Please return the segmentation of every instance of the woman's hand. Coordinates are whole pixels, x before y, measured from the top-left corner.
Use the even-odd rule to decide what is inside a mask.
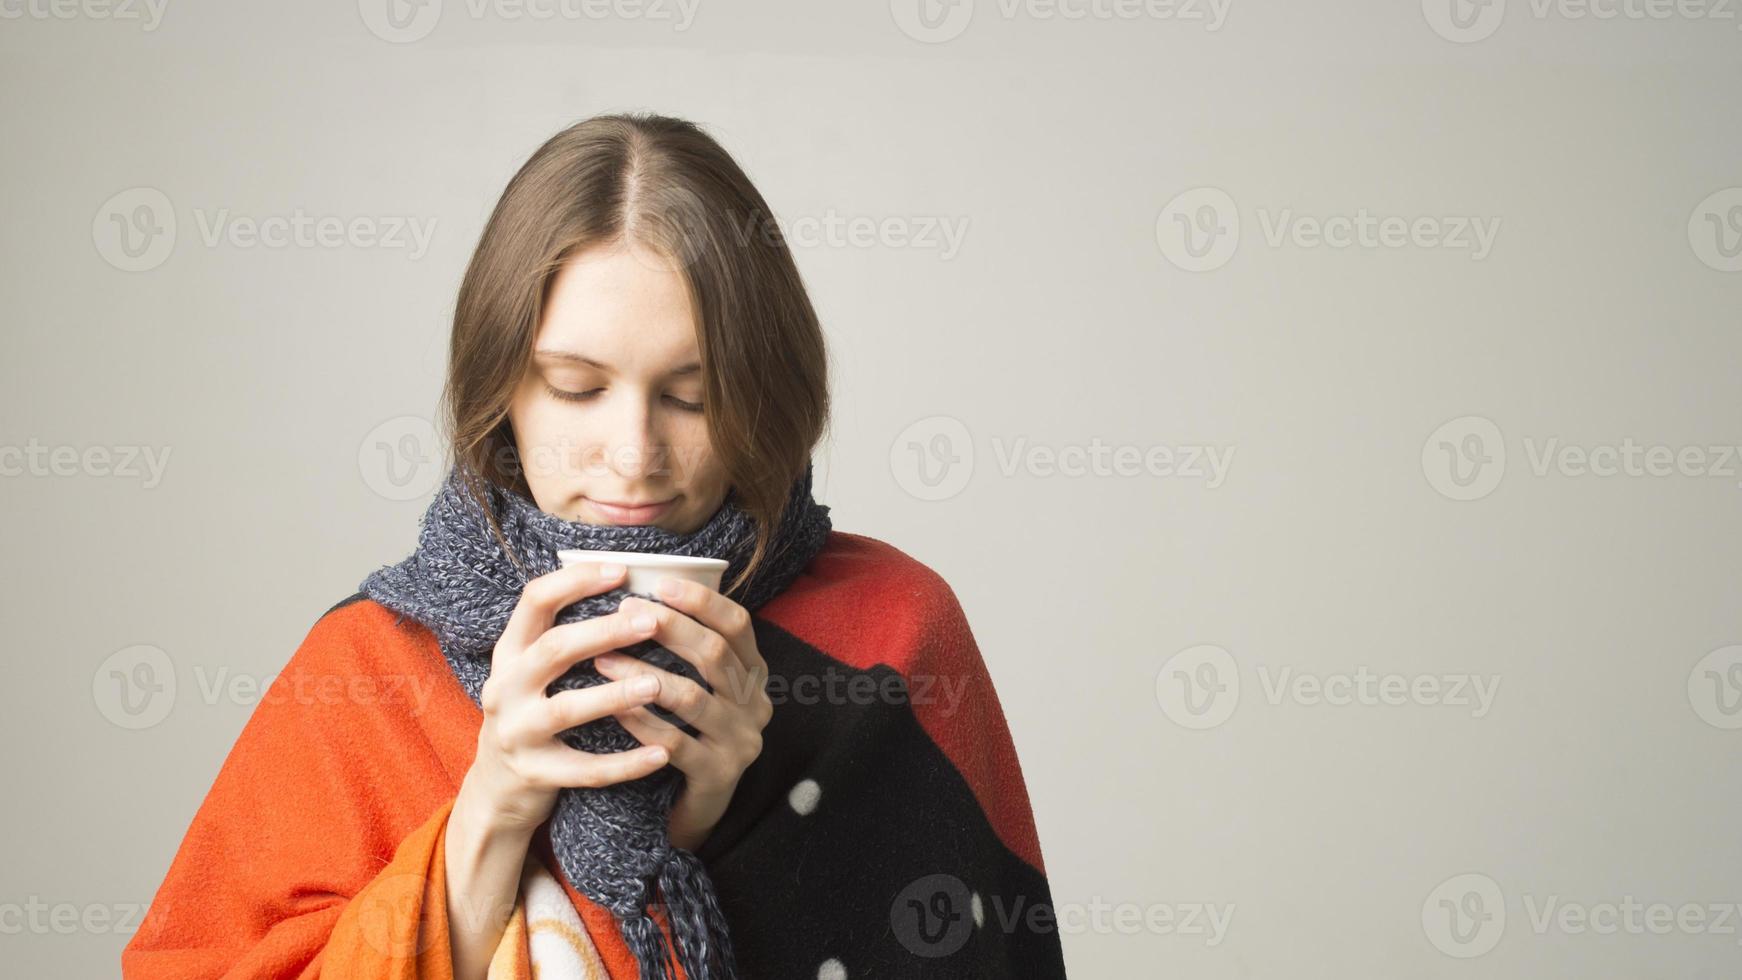
[[[553,627],[556,612],[579,599],[613,589],[626,571],[622,565],[569,565],[527,584],[494,650],[490,673],[480,694],[484,716],[475,757],[464,778],[448,819],[445,868],[454,976],[483,979],[516,904],[520,875],[534,830],[549,816],[562,786],[604,786],[645,776],[667,764],[668,754],[660,748],[601,754],[578,751],[555,737],[564,730],[650,701],[657,683],[639,691],[631,681],[619,681],[546,695],[547,686],[577,660],[647,639],[658,625],[651,618],[639,626],[635,609]]]
[[[651,614],[658,620],[651,638],[694,665],[713,690],[711,694],[697,682],[619,653],[597,656],[594,666],[608,678],[658,677],[659,692],[654,701],[700,732],[699,740],[641,706],[616,713],[620,723],[645,746],[659,746],[669,751],[672,764],[686,774],[686,785],[673,810],[669,827],[674,845],[693,851],[708,837],[726,809],[744,771],[762,752],[762,732],[773,716],[773,705],[765,690],[768,668],[758,649],[749,614],[740,604],[699,583],[669,577],[661,582],[660,597],[668,606],[630,595],[616,613]]]
[[[578,751],[555,737],[562,731],[652,701],[660,685],[630,678],[546,696],[547,687],[577,661],[650,638],[659,624],[633,607],[553,628],[555,613],[580,599],[614,589],[624,574],[624,565],[576,564],[539,577],[527,584],[493,653],[491,671],[480,695],[484,716],[475,757],[456,804],[498,831],[528,835],[550,815],[561,787],[599,787],[639,778],[660,769],[669,759],[667,749],[656,747],[600,754]]]

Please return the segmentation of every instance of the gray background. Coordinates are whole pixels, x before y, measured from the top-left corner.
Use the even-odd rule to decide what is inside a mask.
[[[1714,929],[1712,906],[1742,902],[1740,642],[1742,464],[1713,452],[1702,465],[1604,477],[1540,456],[1545,446],[1735,447],[1742,277],[1709,222],[1742,205],[1742,13],[1602,18],[1511,0],[1459,30],[1441,2],[1232,3],[1214,25],[1199,7],[1073,19],[977,0],[926,31],[906,4],[700,3],[687,25],[647,8],[543,20],[450,0],[402,33],[385,28],[380,5],[169,2],[157,21],[6,2],[0,25],[0,272],[5,318],[0,397],[4,656],[0,972],[113,976],[126,930],[98,923],[61,931],[27,905],[73,906],[82,920],[138,918],[255,700],[211,684],[271,680],[324,609],[409,549],[435,470],[428,438],[455,289],[483,221],[512,171],[552,132],[594,112],[647,108],[701,120],[741,162],[786,223],[832,344],[838,412],[817,475],[838,527],[887,540],[939,571],[959,595],[1002,699],[1026,773],[1073,977],[1718,977],[1742,970],[1739,916]],[[1266,236],[1273,224],[1360,214],[1499,226],[1486,254],[1426,239],[1340,248]],[[1283,671],[1321,684],[1367,673],[1499,684],[1488,711],[1431,697],[1336,705],[1273,686]],[[1108,467],[1070,476],[1010,449],[1209,447],[1235,454],[1224,478]],[[229,232],[295,213],[434,227],[426,251],[369,239],[265,248]],[[1628,901],[1704,910],[1708,926],[1583,932],[1558,915]],[[1193,272],[1173,212],[1202,215],[1200,187],[1222,191],[1225,262]],[[138,729],[108,678],[140,661],[173,671],[178,690]],[[171,453],[156,482],[81,455],[93,445]],[[116,229],[136,216],[177,233],[134,271]],[[1233,916],[1220,937],[1165,925],[1204,905]],[[62,471],[23,462],[30,445],[78,450]],[[871,224],[865,239],[819,234],[828,220]],[[1474,934],[1441,901],[1491,916]],[[954,250],[925,231],[936,223],[963,232]]]

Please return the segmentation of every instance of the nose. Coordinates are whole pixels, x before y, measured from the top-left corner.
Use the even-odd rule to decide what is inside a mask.
[[[624,395],[617,398],[615,408],[604,421],[609,431],[602,433],[608,468],[628,485],[664,475],[668,450],[659,427],[658,417],[646,397]]]

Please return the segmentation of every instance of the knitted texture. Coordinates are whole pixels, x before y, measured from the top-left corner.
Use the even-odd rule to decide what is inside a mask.
[[[359,588],[378,603],[429,628],[465,692],[479,705],[493,650],[529,580],[559,568],[557,551],[565,549],[609,550],[727,559],[723,582],[729,583],[744,569],[753,550],[756,526],[732,492],[705,525],[685,535],[649,525],[613,526],[571,521],[543,512],[526,495],[479,480],[504,535],[525,571],[509,559],[456,466],[421,519],[417,549],[403,562],[377,569]],[[551,843],[562,873],[577,890],[612,913],[639,964],[642,980],[670,980],[668,948],[648,909],[657,887],[685,976],[691,980],[733,980],[737,976],[728,928],[706,868],[695,855],[670,843],[667,821],[683,786],[683,773],[670,765],[644,777],[600,788],[566,787],[560,790],[549,822]],[[779,594],[822,549],[831,529],[829,510],[812,497],[812,468],[810,464],[793,485],[766,555],[749,581],[732,598],[751,612]],[[566,745],[593,753],[625,752],[641,745],[614,717],[608,716],[559,733]],[[711,689],[692,664],[651,640],[622,651]],[[629,593],[620,588],[581,600],[557,612],[556,626],[615,612]],[[589,658],[583,658],[549,686],[548,694],[607,683]],[[648,705],[656,715],[694,735],[697,731],[657,705]]]

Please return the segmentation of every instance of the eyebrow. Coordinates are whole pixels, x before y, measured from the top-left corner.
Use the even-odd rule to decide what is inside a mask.
[[[609,365],[573,351],[553,349],[538,349],[533,353],[539,357],[584,364],[608,372],[615,370]],[[691,362],[669,372],[670,377],[698,373],[701,369],[700,362]]]

